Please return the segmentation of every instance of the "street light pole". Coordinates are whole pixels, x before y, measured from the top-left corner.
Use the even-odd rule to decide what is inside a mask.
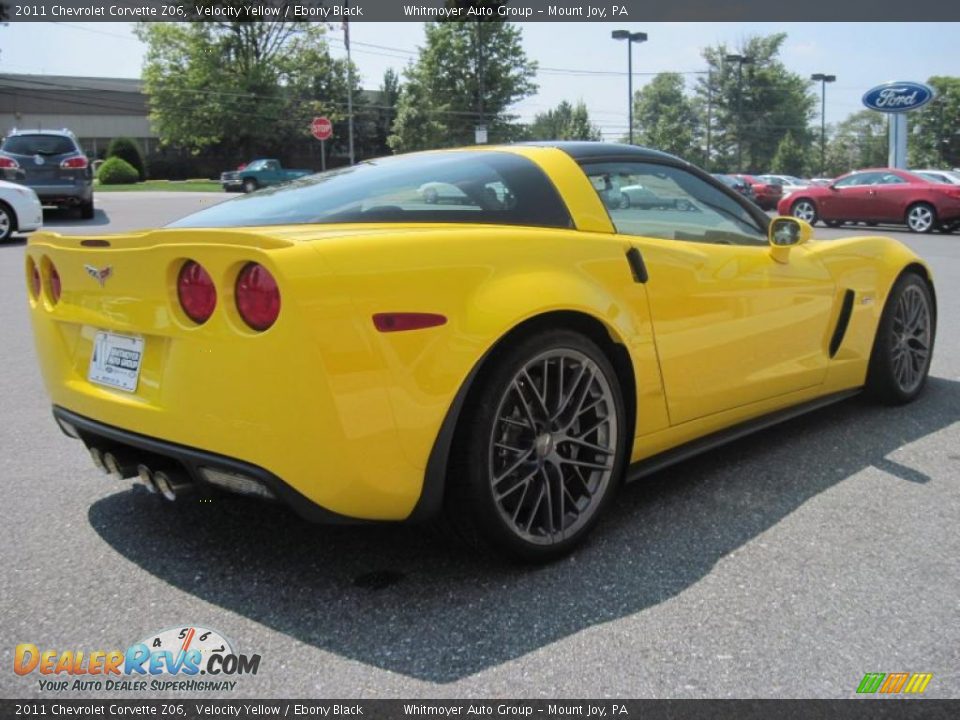
[[[737,83],[738,90],[737,131],[737,172],[742,173],[742,129],[743,124],[742,109],[742,68],[744,64],[749,64],[753,62],[753,57],[737,54],[731,54],[726,56],[725,60],[728,62],[737,62],[738,66]]]
[[[627,40],[628,60],[628,133],[629,143],[633,145],[633,100],[632,77],[632,42],[640,43],[645,42],[648,38],[647,34],[642,32],[630,32],[626,30],[616,30],[611,33],[612,39],[619,40]]]
[[[826,175],[825,164],[825,89],[826,83],[834,82],[837,76],[821,73],[811,74],[811,80],[821,82],[821,144],[821,175]]]

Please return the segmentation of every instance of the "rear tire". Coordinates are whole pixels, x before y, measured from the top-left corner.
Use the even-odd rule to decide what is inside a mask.
[[[913,272],[905,272],[896,281],[887,299],[878,327],[869,364],[866,387],[868,394],[882,403],[896,405],[911,402],[920,394],[927,380],[935,339],[935,318],[932,294],[925,280]]]
[[[794,202],[791,207],[791,215],[806,222],[812,226],[818,221],[818,214],[816,206],[812,200],[802,198]]]
[[[477,379],[456,433],[452,456],[458,461],[451,466],[443,513],[449,528],[475,550],[494,552],[517,562],[546,562],[566,554],[582,542],[606,508],[619,485],[628,449],[626,413],[616,372],[603,351],[589,338],[568,330],[544,330],[508,346]]]
[[[12,209],[4,203],[0,201],[0,242],[4,242],[10,238],[16,228],[16,216]]]
[[[927,203],[916,203],[908,208],[905,219],[906,224],[912,232],[924,234],[930,233],[937,225],[936,209]]]
[[[80,218],[84,220],[89,220],[94,218],[95,214],[95,210],[93,201],[92,201],[82,203],[80,206]]]

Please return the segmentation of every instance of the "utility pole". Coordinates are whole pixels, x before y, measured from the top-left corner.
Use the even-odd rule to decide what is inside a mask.
[[[349,161],[351,166],[355,163],[354,142],[354,120],[353,109],[352,86],[353,81],[349,34],[349,21],[345,18],[343,22],[344,40],[347,53],[347,62],[348,60],[347,75],[348,84],[347,91],[348,131]],[[346,1],[345,7],[349,8],[349,0]]]
[[[632,32],[625,30],[616,30],[611,33],[612,39],[619,40],[627,40],[628,62],[628,133],[629,143],[632,145],[634,141],[633,132],[633,99],[632,76],[632,44],[645,42],[648,38],[648,34],[641,32]]]
[[[725,60],[728,62],[738,62],[737,87],[738,87],[737,134],[737,172],[742,174],[742,148],[743,118],[742,101],[743,97],[742,86],[742,68],[744,64],[749,64],[753,62],[753,57],[738,54],[731,54],[726,56]]]
[[[825,91],[826,83],[834,82],[837,76],[821,73],[811,74],[811,80],[821,82],[821,143],[821,175],[826,176],[825,163]]]

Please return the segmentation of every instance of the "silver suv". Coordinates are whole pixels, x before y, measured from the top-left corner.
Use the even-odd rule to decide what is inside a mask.
[[[78,207],[82,219],[92,219],[94,215],[93,192],[93,175],[88,159],[81,149],[73,133],[68,130],[14,130],[4,139],[0,149],[0,178],[26,185],[35,191],[43,205],[62,207]]]

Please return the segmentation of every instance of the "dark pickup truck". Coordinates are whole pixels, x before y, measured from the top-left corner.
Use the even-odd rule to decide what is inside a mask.
[[[229,192],[233,191],[252,192],[260,188],[275,185],[312,174],[312,170],[295,170],[282,168],[278,159],[258,159],[251,162],[239,170],[223,172],[221,176],[221,184],[225,191]]]

